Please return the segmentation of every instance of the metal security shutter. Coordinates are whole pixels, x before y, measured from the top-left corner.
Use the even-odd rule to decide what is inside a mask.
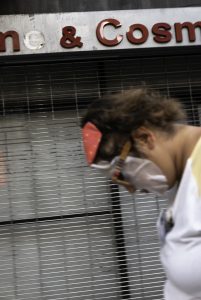
[[[145,300],[162,299],[162,291],[165,278],[159,259],[159,244],[155,224],[160,209],[166,206],[167,199],[143,194],[130,195],[107,180],[98,172],[87,167],[83,153],[80,128],[80,119],[89,103],[104,93],[122,91],[132,86],[145,85],[156,88],[169,95],[178,97],[184,104],[189,116],[189,123],[200,125],[201,119],[201,56],[113,59],[74,62],[24,65],[1,67],[0,110],[0,202],[0,298],[7,300],[34,300],[38,299],[55,300],[68,299],[77,300],[134,299]]]

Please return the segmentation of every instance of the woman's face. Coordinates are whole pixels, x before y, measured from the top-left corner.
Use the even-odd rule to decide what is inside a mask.
[[[114,179],[113,181],[119,184],[124,186],[129,192],[133,192],[137,189],[143,190],[149,192],[155,192],[161,194],[173,186],[177,180],[176,171],[176,166],[174,162],[174,157],[172,149],[172,139],[162,132],[152,130],[142,126],[139,130],[132,135],[135,146],[135,150],[131,152],[125,161],[121,173],[125,180],[119,181]]]
[[[126,158],[120,170],[121,174],[120,178],[115,176],[111,177],[118,183],[121,184],[125,187],[132,192],[129,187],[126,183],[130,184],[134,190],[146,191],[147,192],[152,192],[159,195],[164,194],[169,188],[168,184],[167,179],[159,167],[154,163],[151,160],[134,157],[129,155]],[[119,175],[119,171],[117,168],[117,175]]]
[[[161,131],[157,131],[146,127],[141,127],[131,135],[131,151],[127,153],[125,161],[119,178],[115,178],[115,176],[111,176],[111,172],[115,171],[115,164],[109,168],[110,175],[108,175],[112,180],[114,182],[125,187],[129,192],[133,192],[137,189],[143,190],[149,192],[157,192],[161,193],[174,185],[177,180],[176,171],[176,167],[174,161],[174,157],[172,149],[173,142],[172,141],[172,137]],[[120,149],[116,155],[120,155],[123,151],[122,144],[126,144],[123,136],[119,143],[119,139],[106,139],[107,143],[103,146],[104,151],[99,151],[100,154],[110,153],[110,150],[116,147]],[[95,163],[98,163],[103,160],[108,160],[107,157],[100,156]],[[111,147],[111,145],[116,145],[115,147]]]
[[[171,188],[176,183],[177,179],[177,174],[175,161],[174,150],[174,143],[172,137],[166,133],[161,131],[157,131],[146,127],[141,127],[133,134],[133,138],[135,142],[136,146],[141,157],[151,161],[161,170],[162,174],[166,177],[169,188]]]

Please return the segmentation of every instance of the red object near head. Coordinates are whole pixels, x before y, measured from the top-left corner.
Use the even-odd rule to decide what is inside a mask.
[[[93,162],[97,153],[100,142],[101,142],[102,134],[94,124],[88,121],[82,129],[82,132],[83,142],[86,158],[89,165],[91,165]]]

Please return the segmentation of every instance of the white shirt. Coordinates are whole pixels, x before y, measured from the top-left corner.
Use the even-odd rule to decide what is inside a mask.
[[[174,225],[170,232],[166,235],[164,244],[161,250],[161,260],[166,272],[168,278],[165,289],[165,299],[170,300],[194,300],[201,299],[201,137],[194,149],[192,154],[187,161],[183,175],[177,192],[176,197],[171,209]]]

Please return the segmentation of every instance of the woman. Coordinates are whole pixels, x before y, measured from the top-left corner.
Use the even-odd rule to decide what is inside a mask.
[[[168,98],[150,90],[139,88],[105,97],[94,102],[89,108],[82,122],[83,142],[88,164],[107,172],[113,181],[124,186],[131,192],[138,190],[162,194],[177,185],[177,190],[174,201],[169,209],[161,215],[159,223],[163,241],[161,249],[161,260],[165,269],[168,279],[165,286],[165,300],[190,300],[201,299],[201,128],[187,125],[185,113],[181,105],[176,99]]]

